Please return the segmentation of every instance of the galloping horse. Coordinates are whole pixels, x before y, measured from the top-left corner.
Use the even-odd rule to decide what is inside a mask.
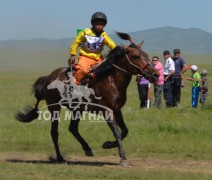
[[[143,75],[152,82],[156,81],[159,75],[157,70],[152,65],[146,53],[140,48],[142,43],[135,45],[129,35],[125,33],[116,33],[122,39],[131,41],[129,46],[118,46],[109,53],[105,61],[98,66],[96,70],[96,78],[95,78],[89,82],[88,87],[94,89],[96,97],[101,97],[99,100],[92,96],[90,97],[93,105],[95,103],[102,106],[98,106],[89,105],[88,108],[89,112],[107,111],[108,109],[100,108],[104,106],[112,110],[113,116],[108,119],[104,117],[112,132],[115,138],[115,141],[107,141],[101,146],[106,149],[118,147],[119,156],[121,157],[120,165],[124,167],[128,166],[124,150],[122,144],[122,140],[127,136],[128,130],[125,124],[121,109],[124,105],[126,101],[127,88],[133,75]],[[28,107],[25,112],[18,112],[16,115],[16,119],[22,122],[30,122],[38,117],[38,105],[41,100],[45,100],[48,106],[48,110],[50,111],[52,120],[51,123],[51,134],[57,157],[57,162],[63,162],[65,161],[61,155],[58,143],[58,122],[54,112],[59,112],[61,108],[60,104],[58,104],[61,98],[60,94],[57,89],[48,89],[47,86],[58,78],[62,81],[68,80],[66,74],[68,67],[60,68],[53,71],[50,75],[41,77],[37,79],[33,86],[33,90],[35,97],[37,100],[35,107]],[[69,130],[81,145],[84,151],[87,156],[93,156],[93,153],[87,142],[83,138],[78,131],[78,127],[80,119],[78,118],[75,119],[71,118]],[[64,105],[75,114],[78,111],[83,112],[84,105],[82,104],[79,109],[75,110],[71,109],[65,102]]]

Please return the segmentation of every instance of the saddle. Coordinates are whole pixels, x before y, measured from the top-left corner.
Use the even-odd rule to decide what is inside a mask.
[[[94,65],[90,67],[88,74],[81,80],[80,84],[83,85],[87,85],[91,83],[91,81],[95,79],[96,77],[96,71],[102,62],[101,63],[95,64]]]
[[[102,62],[101,63],[95,64],[92,66],[91,66],[87,75],[85,75],[85,78],[84,76],[80,83],[80,85],[86,85],[90,84],[90,83],[94,78],[95,80],[96,75],[95,73],[97,68]],[[67,79],[67,80],[70,79],[70,74],[71,72],[73,77],[74,77],[77,69],[76,68],[76,64],[74,67],[73,65],[71,69],[69,66],[65,72]]]

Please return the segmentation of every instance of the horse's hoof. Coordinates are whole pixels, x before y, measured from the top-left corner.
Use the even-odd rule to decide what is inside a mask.
[[[93,156],[94,156],[93,152],[90,150],[86,151],[85,150],[85,155],[88,156],[92,157]]]
[[[126,161],[128,160],[121,160],[120,162],[120,166],[124,168],[128,168],[129,166],[128,162]]]
[[[52,158],[54,157],[50,156],[49,159],[51,162],[56,163],[65,163],[63,164],[67,163],[65,159],[64,160],[62,156],[58,157],[56,158],[58,159]]]
[[[50,155],[49,160],[53,163],[62,163],[67,164],[67,162],[62,158],[64,157],[59,157],[55,158],[51,156]]]
[[[64,157],[57,157],[57,163],[64,163],[65,165],[66,162],[67,161],[62,158]]]
[[[117,144],[113,142],[109,141],[105,141],[107,142],[103,143],[102,148],[105,149],[109,149],[117,147]]]
[[[57,161],[53,156],[49,156],[49,160],[53,163],[56,163]]]

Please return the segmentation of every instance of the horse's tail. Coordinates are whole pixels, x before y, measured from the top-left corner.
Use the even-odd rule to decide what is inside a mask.
[[[15,116],[16,119],[21,122],[30,122],[34,120],[39,117],[38,108],[39,102],[42,100],[44,100],[44,88],[46,83],[45,83],[47,79],[47,76],[43,76],[43,77],[38,78],[33,85],[32,90],[37,101],[34,107],[30,106],[25,107],[24,112],[21,111],[16,113]]]

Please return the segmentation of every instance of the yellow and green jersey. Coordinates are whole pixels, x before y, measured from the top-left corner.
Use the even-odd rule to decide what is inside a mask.
[[[192,83],[192,87],[200,87],[200,80],[201,78],[199,73],[197,72],[196,72],[192,75],[192,79],[195,79],[199,81],[193,81]]]
[[[99,37],[97,37],[93,29],[91,28],[87,29],[86,29],[80,32],[79,33],[72,44],[70,48],[70,55],[76,55],[78,47],[81,46],[79,54],[93,59],[98,60],[102,54],[103,46],[108,46],[111,50],[115,48],[116,46],[115,42],[111,39],[107,33],[103,31]]]

